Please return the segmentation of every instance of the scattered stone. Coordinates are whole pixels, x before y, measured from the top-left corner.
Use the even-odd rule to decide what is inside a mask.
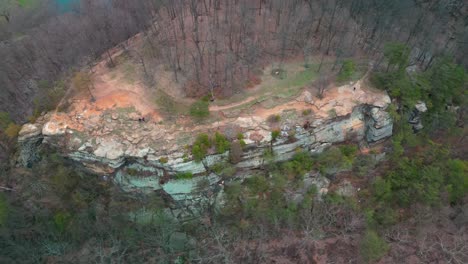
[[[113,120],[117,120],[119,116],[118,113],[114,113],[116,112],[112,113],[111,117]]]
[[[260,125],[263,121],[261,117],[256,116],[253,116],[249,117],[240,117],[235,121],[235,125],[236,124],[243,128],[251,129],[256,127]]]
[[[281,130],[283,131],[287,131],[286,132],[291,130],[291,128],[288,124],[284,124],[286,125],[281,126]]]
[[[128,114],[128,118],[133,121],[139,121],[137,120],[141,119],[141,115],[140,115],[136,113],[132,112],[133,113]]]
[[[306,90],[307,91],[305,91],[296,99],[299,101],[311,104],[314,104],[313,97],[311,93],[312,92],[310,92]]]
[[[249,137],[249,139],[255,142],[261,142],[264,138],[260,133],[256,132],[252,133],[251,133]]]
[[[424,102],[420,101],[419,100],[415,106],[416,110],[418,110],[419,112],[423,112],[422,113],[427,111],[428,110],[426,104]]]
[[[230,140],[238,139],[237,138],[238,134],[243,132],[239,125],[233,124],[229,124],[222,128],[222,133]]]
[[[104,157],[111,160],[118,159],[123,157],[124,151],[123,144],[113,138],[104,138],[94,152],[94,156],[95,155],[99,157]]]
[[[68,126],[66,123],[58,123],[54,121],[48,121],[44,126],[42,130],[42,134],[46,136],[55,136],[64,135]]]
[[[84,151],[88,148],[92,148],[93,146],[90,142],[86,142],[86,143],[79,147],[78,150],[79,151]]]
[[[37,136],[41,134],[41,130],[38,126],[31,124],[25,124],[21,129],[19,133],[19,137],[18,139],[19,141],[23,141],[25,139]]]
[[[330,180],[323,176],[319,173],[306,173],[304,177],[303,183],[302,187],[298,189],[292,193],[286,194],[288,199],[297,204],[303,201],[305,195],[312,189],[310,188],[315,188],[318,194],[317,199],[321,199],[324,194],[325,196],[328,192],[328,188],[330,184]]]

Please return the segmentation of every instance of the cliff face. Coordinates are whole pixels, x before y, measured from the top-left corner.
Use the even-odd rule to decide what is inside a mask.
[[[38,150],[45,145],[57,150],[60,154],[96,174],[112,180],[126,192],[160,192],[174,202],[177,206],[194,211],[211,205],[222,196],[223,179],[218,175],[206,169],[221,162],[228,162],[229,153],[216,154],[213,149],[201,162],[194,161],[190,153],[190,147],[198,133],[209,133],[219,131],[232,138],[232,134],[242,133],[246,144],[239,162],[234,165],[239,173],[237,179],[241,179],[250,175],[252,170],[261,168],[265,161],[265,151],[272,149],[275,161],[285,161],[291,158],[299,148],[317,154],[333,144],[349,141],[358,142],[375,142],[390,136],[392,132],[392,121],[385,109],[390,102],[388,96],[382,92],[356,91],[349,87],[340,87],[330,92],[328,97],[314,102],[306,91],[295,100],[277,109],[273,108],[269,113],[277,111],[281,121],[270,123],[263,114],[251,115],[244,115],[228,120],[193,127],[151,122],[139,122],[135,113],[118,110],[89,114],[85,112],[53,113],[47,114],[38,119],[35,124],[27,124],[21,130],[19,139],[20,151],[19,162],[24,166],[30,166],[39,159]],[[192,179],[177,180],[175,174],[189,171],[194,175]],[[280,137],[271,143],[271,132],[274,128],[280,130]],[[305,108],[312,109],[312,114],[306,115],[302,112]]]

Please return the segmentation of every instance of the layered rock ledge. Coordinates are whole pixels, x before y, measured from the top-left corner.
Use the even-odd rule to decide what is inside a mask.
[[[270,109],[259,109],[202,125],[189,125],[176,121],[172,122],[138,121],[138,114],[127,109],[117,109],[96,112],[93,108],[79,112],[74,110],[67,113],[49,113],[42,116],[33,124],[24,124],[19,137],[20,154],[19,161],[23,166],[30,166],[39,159],[38,150],[46,145],[93,173],[115,181],[125,191],[151,192],[156,191],[163,191],[177,201],[201,199],[199,193],[203,191],[196,188],[201,180],[210,182],[205,188],[218,189],[221,178],[213,173],[209,174],[207,168],[217,163],[227,161],[229,152],[217,154],[212,151],[200,162],[194,161],[189,150],[198,133],[213,133],[218,130],[229,138],[235,138],[238,133],[242,133],[246,144],[239,163],[233,165],[245,175],[249,175],[248,171],[260,168],[264,162],[264,152],[272,147],[275,161],[284,161],[290,159],[299,148],[317,154],[333,144],[351,141],[372,143],[391,136],[393,124],[389,115],[385,110],[390,103],[390,99],[386,93],[362,88],[359,83],[334,88],[327,91],[322,99],[314,98],[309,91],[304,91],[300,96],[289,102]],[[174,175],[185,172],[191,172],[196,176],[189,180],[177,180]],[[270,133],[274,130],[280,130],[280,137],[272,143]],[[271,122],[268,117],[274,114],[280,116],[279,121]]]

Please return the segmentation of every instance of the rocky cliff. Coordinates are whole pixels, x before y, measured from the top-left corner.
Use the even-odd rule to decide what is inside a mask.
[[[24,166],[30,166],[40,158],[38,150],[43,146],[49,146],[67,158],[91,172],[107,179],[111,179],[125,191],[132,192],[160,192],[170,198],[179,207],[186,207],[190,210],[197,210],[213,203],[222,192],[223,179],[209,169],[213,165],[228,161],[229,152],[218,154],[213,150],[200,162],[194,161],[191,155],[190,147],[198,133],[212,133],[217,130],[230,138],[235,138],[238,133],[242,133],[246,144],[239,162],[235,165],[240,179],[251,174],[252,170],[259,169],[265,161],[265,151],[272,149],[274,161],[284,161],[290,159],[299,148],[317,154],[333,144],[351,141],[372,143],[392,135],[392,120],[385,110],[390,101],[389,97],[383,92],[364,90],[359,87],[345,86],[330,90],[325,98],[314,100],[310,93],[306,91],[293,101],[269,111],[279,116],[277,121],[271,121],[259,112],[247,115],[241,114],[237,117],[225,120],[192,127],[175,123],[163,122],[139,121],[139,114],[128,110],[116,109],[112,111],[70,111],[66,113],[51,113],[43,115],[33,124],[25,124],[20,132],[19,141],[20,149],[19,162]],[[176,174],[191,172],[194,176],[190,179],[177,179]],[[271,134],[272,130],[280,130],[280,136],[272,142]],[[197,206],[192,206],[198,201]]]

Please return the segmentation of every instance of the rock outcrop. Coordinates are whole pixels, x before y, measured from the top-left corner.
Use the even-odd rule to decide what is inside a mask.
[[[366,135],[368,142],[375,142],[388,137],[392,135],[393,123],[391,118],[388,112],[381,108],[373,107],[367,112],[368,116],[366,124],[368,129]]]
[[[422,114],[428,110],[426,104],[423,102],[420,101],[416,104],[415,104],[414,108],[410,116],[408,121],[412,126],[414,132],[417,132],[423,129],[424,128],[421,118],[422,118]]]
[[[230,129],[235,125],[235,131],[241,131],[246,145],[238,163],[234,165],[244,175],[250,175],[249,170],[260,169],[265,162],[265,152],[273,149],[275,161],[287,161],[300,149],[312,153],[319,153],[333,144],[351,141],[357,142],[364,141],[372,143],[383,139],[392,135],[392,121],[385,109],[391,100],[385,93],[374,92],[369,95],[349,87],[339,87],[328,101],[322,100],[312,100],[309,92],[302,95],[305,101],[287,104],[288,108],[282,107],[277,114],[281,116],[281,121],[272,125],[264,115],[244,115],[222,123],[218,122],[208,125],[190,127],[173,124],[135,121],[135,113],[105,111],[100,113],[84,112],[78,114],[50,113],[39,118],[35,124],[26,124],[21,131],[19,139],[20,151],[20,163],[24,166],[30,166],[39,158],[38,151],[43,145],[49,146],[77,164],[98,175],[113,179],[126,192],[159,192],[168,197],[180,208],[187,208],[191,211],[207,206],[215,200],[222,200],[223,178],[206,169],[220,162],[228,162],[229,152],[217,154],[212,149],[201,163],[193,160],[189,148],[198,133],[210,133]],[[176,175],[191,172],[194,176],[190,179],[177,179]],[[280,129],[280,136],[272,143],[271,130]],[[326,189],[322,181],[309,179],[308,183],[320,182],[319,189]],[[310,108],[314,112],[310,115],[302,114],[304,107]],[[295,109],[295,104],[302,104],[300,108]],[[349,93],[356,97],[350,99]],[[327,114],[333,110],[334,115]]]
[[[32,124],[27,124],[22,127],[19,133],[18,137],[19,149],[19,162],[22,166],[27,167],[31,167],[35,162],[39,160],[38,148],[41,144],[43,139],[43,135],[41,133],[41,128],[36,125]]]

